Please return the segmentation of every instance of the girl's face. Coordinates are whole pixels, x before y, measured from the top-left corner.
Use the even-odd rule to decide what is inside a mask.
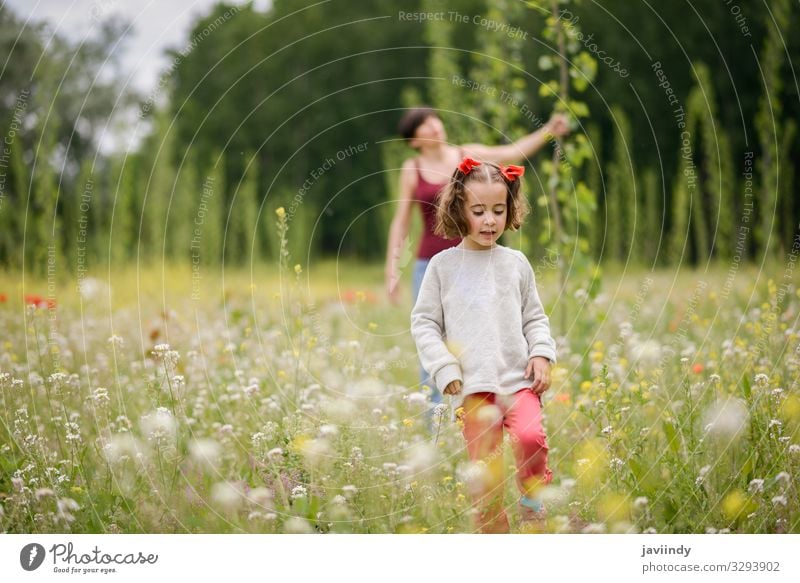
[[[436,142],[442,142],[446,141],[446,134],[443,123],[437,116],[428,116],[421,125],[418,126],[414,134],[414,138],[410,145],[413,147],[419,147],[425,143]]]
[[[498,238],[505,230],[507,219],[507,186],[502,183],[494,182],[490,183],[476,182],[468,182],[465,186],[466,201],[465,206],[465,214],[469,227],[469,233],[464,239],[465,248],[475,250],[484,250],[494,247]]]

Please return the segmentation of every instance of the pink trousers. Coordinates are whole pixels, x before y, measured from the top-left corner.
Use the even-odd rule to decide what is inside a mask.
[[[505,478],[503,454],[503,429],[508,430],[516,461],[517,472],[516,481],[522,497],[536,498],[538,489],[552,481],[552,474],[547,465],[547,444],[542,422],[541,397],[527,388],[510,395],[501,395],[485,392],[466,395],[463,404],[463,433],[471,462],[479,462],[477,476],[470,485],[473,501],[478,511],[475,526],[481,532],[491,533],[509,532],[509,526],[503,503]]]

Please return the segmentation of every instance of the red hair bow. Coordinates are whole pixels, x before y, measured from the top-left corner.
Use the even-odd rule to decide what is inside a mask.
[[[519,177],[524,176],[524,167],[520,166],[512,165],[505,166],[507,167],[500,166],[500,170],[506,179],[510,181],[515,181]]]
[[[465,174],[469,174],[473,168],[477,167],[482,163],[472,158],[468,157],[464,157],[464,158],[458,167],[461,172]]]

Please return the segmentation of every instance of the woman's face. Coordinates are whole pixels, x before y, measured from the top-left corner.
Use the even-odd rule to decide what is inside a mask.
[[[418,126],[414,134],[412,146],[417,148],[427,142],[442,142],[446,141],[446,133],[443,122],[436,116],[431,115],[427,117],[422,124]]]

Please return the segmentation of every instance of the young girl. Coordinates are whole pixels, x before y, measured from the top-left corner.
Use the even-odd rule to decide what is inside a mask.
[[[417,298],[420,285],[430,259],[440,251],[455,246],[459,241],[460,235],[453,241],[435,233],[435,200],[438,193],[446,184],[454,169],[465,155],[500,163],[507,163],[527,159],[542,149],[552,137],[565,136],[569,131],[568,120],[563,114],[554,114],[543,126],[511,143],[492,146],[476,143],[457,145],[449,143],[445,126],[435,109],[425,106],[408,109],[399,122],[398,130],[407,144],[419,154],[404,161],[400,176],[398,205],[389,232],[385,274],[388,297],[393,304],[399,304],[400,298],[398,283],[400,276],[399,258],[403,255],[404,243],[408,235],[415,205],[419,207],[422,220],[422,232],[413,267],[413,301]],[[422,367],[420,371],[420,387],[427,385],[431,390],[431,402],[441,402],[441,388],[431,382],[429,375]]]
[[[516,456],[522,530],[542,530],[545,512],[536,491],[553,479],[547,464],[547,445],[542,423],[541,394],[550,386],[550,366],[556,359],[555,343],[536,287],[533,270],[523,253],[497,244],[497,240],[506,229],[517,230],[530,209],[519,190],[524,168],[477,161],[468,157],[463,160],[438,198],[436,233],[450,238],[463,237],[461,244],[436,254],[428,265],[411,318],[411,330],[423,365],[444,393],[456,396],[455,406],[463,406],[463,432],[471,462],[482,462],[483,476],[473,496],[477,511],[477,528],[483,532],[508,532],[509,526],[503,503],[503,427],[509,432]]]

